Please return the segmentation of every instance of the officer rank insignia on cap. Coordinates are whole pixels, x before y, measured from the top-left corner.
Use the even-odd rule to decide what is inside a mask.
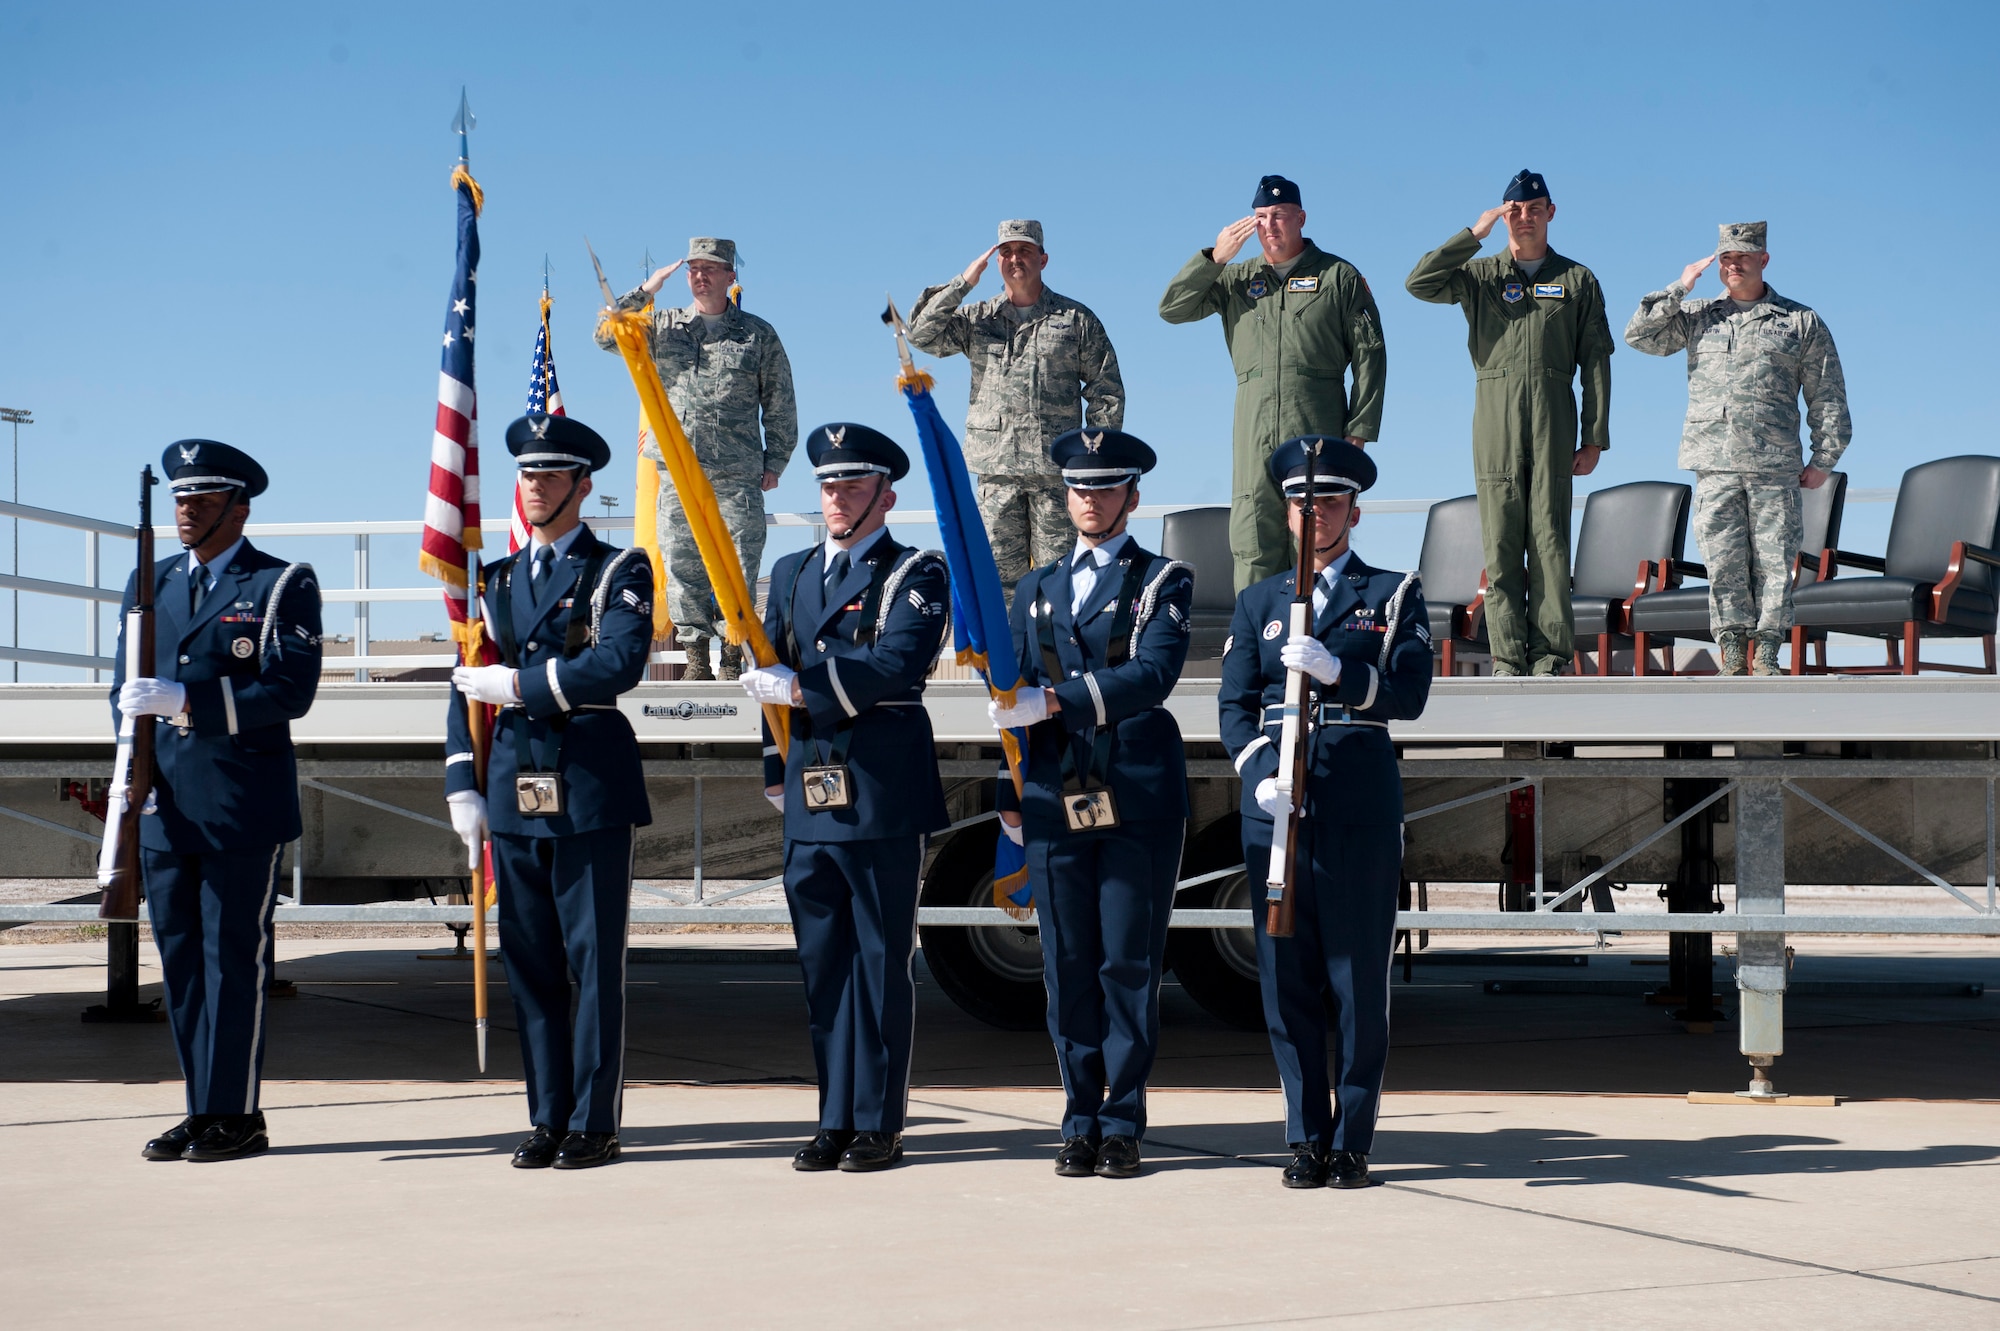
[[[1523,283],[1518,282],[1508,282],[1503,286],[1502,299],[1509,303],[1517,303],[1523,299],[1524,291]]]
[[[1252,279],[1247,289],[1247,294],[1253,299],[1261,299],[1269,293],[1269,285],[1261,275]]]
[[[1534,295],[1538,298],[1548,298],[1561,299],[1565,297],[1565,286],[1561,284],[1535,284],[1534,289]]]

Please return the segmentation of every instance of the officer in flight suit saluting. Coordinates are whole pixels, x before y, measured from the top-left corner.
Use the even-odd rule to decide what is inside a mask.
[[[894,440],[863,425],[834,423],[813,431],[806,441],[830,538],[822,545],[781,557],[771,571],[765,626],[781,662],[744,672],[740,683],[755,701],[791,707],[790,745],[782,760],[765,726],[766,795],[784,814],[784,886],[799,947],[819,1089],[819,1132],[793,1159],[799,1171],[884,1169],[901,1160],[914,1020],[913,960],[919,880],[928,835],[948,824],[923,691],[947,624],[948,578],[942,555],[897,545],[883,525],[909,460]]]
[[[574,1169],[606,1164],[618,1158],[623,1076],[626,944],[635,827],[651,823],[637,740],[615,700],[643,677],[650,645],[652,574],[645,552],[606,545],[579,518],[593,472],[610,462],[610,448],[598,434],[574,418],[533,415],[510,424],[505,439],[520,471],[522,507],[534,533],[530,545],[486,566],[479,609],[503,663],[455,668],[447,724],[446,791],[452,822],[474,856],[490,824],[502,954],[518,1021],[533,1133],[512,1156],[515,1167]],[[487,799],[478,792],[467,713],[470,702],[499,707],[487,761]],[[576,976],[576,1014],[571,1018],[571,974]]]
[[[1361,450],[1338,439],[1299,438],[1281,445],[1270,458],[1270,480],[1284,490],[1294,540],[1300,536],[1303,503],[1316,505],[1312,633],[1285,638],[1295,571],[1255,584],[1240,593],[1225,654],[1219,697],[1221,735],[1242,779],[1245,864],[1253,884],[1267,880],[1275,818],[1291,807],[1277,789],[1279,716],[1290,669],[1308,676],[1300,701],[1308,770],[1297,842],[1296,928],[1291,938],[1269,937],[1265,910],[1253,910],[1264,1010],[1287,1104],[1287,1139],[1295,1157],[1282,1176],[1286,1187],[1365,1187],[1389,1037],[1388,984],[1401,867],[1403,803],[1398,763],[1385,723],[1420,716],[1427,700],[1433,664],[1418,576],[1369,568],[1349,547],[1357,494],[1374,484],[1377,468]],[[1328,1064],[1329,1005],[1335,1038],[1333,1067]]]
[[[266,472],[240,449],[192,438],[167,447],[162,466],[174,495],[176,531],[187,554],[156,566],[153,678],[125,679],[124,627],[137,587],[125,589],[112,698],[127,717],[156,717],[154,799],[141,820],[141,875],[161,964],[167,1011],[186,1084],[188,1117],[144,1146],[145,1159],[215,1161],[261,1153],[269,1144],[259,1094],[277,879],[283,846],[301,836],[296,769],[288,724],[310,710],[321,672],[321,604],[314,570],[268,556],[242,538],[252,499],[266,490]]]
[[[1027,772],[1019,800],[1009,775],[1001,773],[999,807],[1005,834],[1024,844],[1044,956],[1049,1031],[1055,1043],[1067,1101],[1055,1171],[1062,1177],[1136,1176],[1145,1126],[1145,1086],[1158,1046],[1158,993],[1188,811],[1183,746],[1177,724],[1164,705],[1186,661],[1193,570],[1144,550],[1125,531],[1139,500],[1138,478],[1156,464],[1151,447],[1118,430],[1072,430],[1051,443],[1050,456],[1061,470],[1077,539],[1073,552],[1021,579],[1013,605],[1012,626],[1022,683],[1012,708],[988,704],[996,727],[1028,727]]]

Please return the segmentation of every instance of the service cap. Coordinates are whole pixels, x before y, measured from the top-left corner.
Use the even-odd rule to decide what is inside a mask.
[[[1133,481],[1156,465],[1158,459],[1153,449],[1136,436],[1116,429],[1091,430],[1078,429],[1065,432],[1049,445],[1049,456],[1060,469],[1064,483],[1072,489],[1091,490],[1114,488]]]
[[[1717,254],[1736,252],[1765,252],[1768,225],[1766,221],[1720,224]]]
[[[507,429],[505,439],[508,450],[521,471],[549,471],[582,468],[593,473],[607,465],[612,457],[607,442],[591,428],[572,417],[532,414],[516,419]]]
[[[1252,208],[1286,205],[1303,206],[1299,186],[1282,175],[1270,174],[1261,178],[1252,202]]]
[[[1503,202],[1524,202],[1540,199],[1549,199],[1550,195],[1543,176],[1524,168],[1511,179],[1503,195]]]
[[[736,245],[733,240],[715,237],[697,236],[690,239],[686,262],[702,261],[716,263],[734,271],[738,265]]]
[[[244,452],[230,445],[206,439],[184,439],[169,445],[163,453],[162,469],[168,479],[169,489],[177,497],[241,489],[246,499],[262,494],[269,484],[265,470]]]
[[[806,450],[817,480],[828,481],[882,475],[892,482],[907,474],[910,466],[907,454],[892,438],[867,426],[851,423],[830,423],[814,429],[806,440]]]
[[[1003,245],[1008,243],[1021,242],[1033,244],[1039,249],[1045,249],[1042,224],[1038,220],[1026,219],[1011,219],[999,222],[997,243]]]
[[[1313,435],[1294,438],[1283,443],[1272,453],[1267,463],[1267,471],[1271,479],[1288,498],[1303,496],[1310,485],[1314,494],[1358,493],[1373,487],[1377,478],[1377,468],[1363,449],[1339,437]]]

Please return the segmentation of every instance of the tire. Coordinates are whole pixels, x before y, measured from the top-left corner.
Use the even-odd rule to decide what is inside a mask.
[[[1004,1030],[1027,1031],[1045,1029],[1047,1004],[1038,929],[1018,926],[969,927],[925,925],[918,929],[926,967],[946,995],[966,1013],[985,1023]],[[973,825],[952,836],[935,857],[924,881],[920,897],[921,906],[991,906],[994,851],[999,834],[997,820]]]
[[[1252,929],[1183,929],[1170,930],[1166,961],[1185,992],[1213,1016],[1238,1030],[1259,1031],[1266,1030]],[[1232,812],[1191,836],[1183,857],[1182,878],[1192,878],[1242,863],[1240,816]],[[1186,909],[1245,909],[1251,907],[1251,885],[1242,871],[1180,892],[1176,907]]]

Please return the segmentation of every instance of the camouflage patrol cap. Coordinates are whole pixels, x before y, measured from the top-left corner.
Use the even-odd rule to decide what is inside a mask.
[[[1721,224],[1717,253],[1746,252],[1765,252],[1768,223],[1763,221],[1742,223]]]
[[[712,237],[698,236],[690,239],[687,262],[701,261],[717,263],[733,271],[737,268],[736,244],[733,240]]]
[[[1042,225],[1038,220],[1014,219],[999,222],[997,244],[1020,242],[1033,244],[1039,249],[1045,249]]]

